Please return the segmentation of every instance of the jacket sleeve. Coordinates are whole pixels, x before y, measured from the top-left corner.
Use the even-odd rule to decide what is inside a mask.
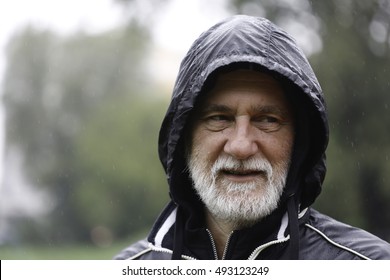
[[[131,245],[112,258],[115,260],[170,260],[172,256],[172,253],[168,252],[170,250],[157,250],[152,247],[146,239],[143,239]]]
[[[112,259],[117,260],[137,259],[138,255],[142,255],[150,251],[147,240],[143,239],[131,245],[123,250]]]

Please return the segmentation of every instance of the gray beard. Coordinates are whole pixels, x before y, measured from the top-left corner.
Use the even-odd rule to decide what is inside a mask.
[[[237,229],[251,226],[274,211],[278,206],[286,181],[289,166],[289,162],[283,162],[273,167],[267,160],[259,158],[253,158],[246,160],[237,160],[229,156],[220,156],[210,169],[207,162],[201,158],[195,149],[189,158],[188,165],[194,188],[208,210],[214,217],[230,224]],[[221,170],[256,170],[261,171],[264,176],[254,181],[247,183],[237,183],[220,177]]]

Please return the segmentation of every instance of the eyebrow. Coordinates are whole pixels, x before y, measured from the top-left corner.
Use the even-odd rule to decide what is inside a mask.
[[[200,111],[202,115],[205,115],[209,113],[216,112],[231,113],[235,110],[232,109],[228,106],[220,104],[209,104],[202,109]]]

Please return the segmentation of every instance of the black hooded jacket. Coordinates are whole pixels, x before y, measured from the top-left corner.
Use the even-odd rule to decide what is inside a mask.
[[[173,92],[172,99],[160,131],[159,144],[159,155],[168,178],[171,200],[155,223],[148,237],[130,246],[114,258],[121,259],[217,259],[216,248],[210,232],[205,226],[203,211],[204,207],[192,187],[192,183],[187,170],[185,155],[185,132],[193,109],[202,94],[218,72],[241,68],[265,71],[275,77],[282,85],[294,109],[296,122],[294,146],[291,163],[286,185],[278,209],[251,228],[234,231],[229,238],[223,258],[228,259],[390,259],[390,244],[362,230],[348,226],[318,212],[310,207],[320,193],[323,180],[326,172],[325,155],[328,139],[328,128],[326,108],[321,88],[312,69],[303,53],[288,34],[266,19],[246,16],[234,16],[212,27],[201,35],[193,44],[182,62]]]

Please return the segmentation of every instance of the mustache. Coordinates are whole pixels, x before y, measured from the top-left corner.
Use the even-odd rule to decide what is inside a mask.
[[[214,178],[220,173],[223,172],[234,173],[239,174],[258,173],[262,173],[266,175],[268,179],[273,177],[273,170],[272,166],[268,160],[259,157],[242,160],[235,159],[235,158],[228,155],[221,155],[216,161],[213,165],[211,171]]]

